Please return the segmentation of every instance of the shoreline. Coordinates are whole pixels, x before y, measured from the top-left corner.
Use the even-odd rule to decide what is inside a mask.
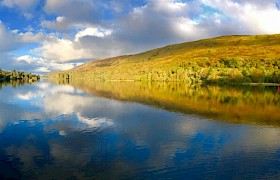
[[[242,85],[256,86],[276,86],[274,87],[280,86],[280,84],[278,83],[242,83]]]
[[[213,85],[229,85],[234,86],[232,85],[247,86],[258,86],[275,87],[280,87],[280,83],[225,83],[215,82],[217,83],[210,82],[212,83],[206,82],[200,82],[198,83],[190,83],[192,84],[196,84]],[[101,82],[99,81],[110,82],[152,82],[173,83],[175,82],[180,83],[186,83],[182,81],[147,81],[129,80],[100,80],[88,78],[71,78],[66,80],[85,80],[96,81]],[[56,80],[63,80],[65,79],[61,79],[49,77],[41,77],[41,79],[49,80],[47,79]],[[188,84],[187,82],[186,84]]]

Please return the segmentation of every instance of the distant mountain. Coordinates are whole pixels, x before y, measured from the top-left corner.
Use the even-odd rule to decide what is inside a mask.
[[[148,81],[183,81],[187,83],[203,82],[234,83],[248,83],[252,82],[261,83],[280,83],[280,35],[258,35],[254,36],[224,36],[179,44],[172,45],[133,55],[128,55],[110,58],[102,60],[96,60],[76,67],[68,71],[54,72],[47,74],[48,77],[62,78],[66,79],[71,78],[77,78],[101,80],[125,80]]]

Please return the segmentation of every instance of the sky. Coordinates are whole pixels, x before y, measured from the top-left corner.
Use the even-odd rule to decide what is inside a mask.
[[[127,54],[133,54],[167,45],[223,35],[235,35],[274,34],[280,33],[280,0],[0,0],[0,68],[7,70],[13,69],[37,73],[45,73],[57,70],[67,70],[88,61]]]

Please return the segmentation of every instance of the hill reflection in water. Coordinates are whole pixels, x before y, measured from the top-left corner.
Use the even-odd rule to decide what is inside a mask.
[[[68,83],[75,87],[84,91],[87,93],[112,99],[123,101],[136,102],[172,111],[188,114],[196,114],[210,119],[242,124],[257,124],[279,126],[280,124],[280,113],[276,113],[280,111],[280,94],[277,87],[251,86],[237,86],[233,87],[227,86],[212,86],[190,85],[179,83],[171,83],[155,82],[151,83],[131,82],[116,82],[112,81],[108,82],[104,82],[85,80],[73,80],[69,82],[57,81],[59,84]]]

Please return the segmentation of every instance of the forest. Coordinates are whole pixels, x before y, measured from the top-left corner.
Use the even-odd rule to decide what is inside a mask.
[[[11,72],[5,71],[0,68],[0,81],[18,80],[25,80],[32,81],[36,81],[40,79],[40,75],[30,73],[30,72],[28,73],[21,71],[12,70]]]
[[[103,81],[110,80],[119,80],[150,81],[157,81],[168,82],[177,81],[189,83],[219,83],[223,84],[230,83],[280,83],[280,59],[244,59],[224,58],[217,61],[194,61],[190,62],[186,61],[177,62],[173,64],[169,64],[156,67],[144,67],[134,68],[130,70],[123,70],[119,68],[114,71],[104,71],[104,72],[97,70],[80,74],[78,73],[58,73],[56,77],[60,79],[85,78],[85,79],[90,78]]]

